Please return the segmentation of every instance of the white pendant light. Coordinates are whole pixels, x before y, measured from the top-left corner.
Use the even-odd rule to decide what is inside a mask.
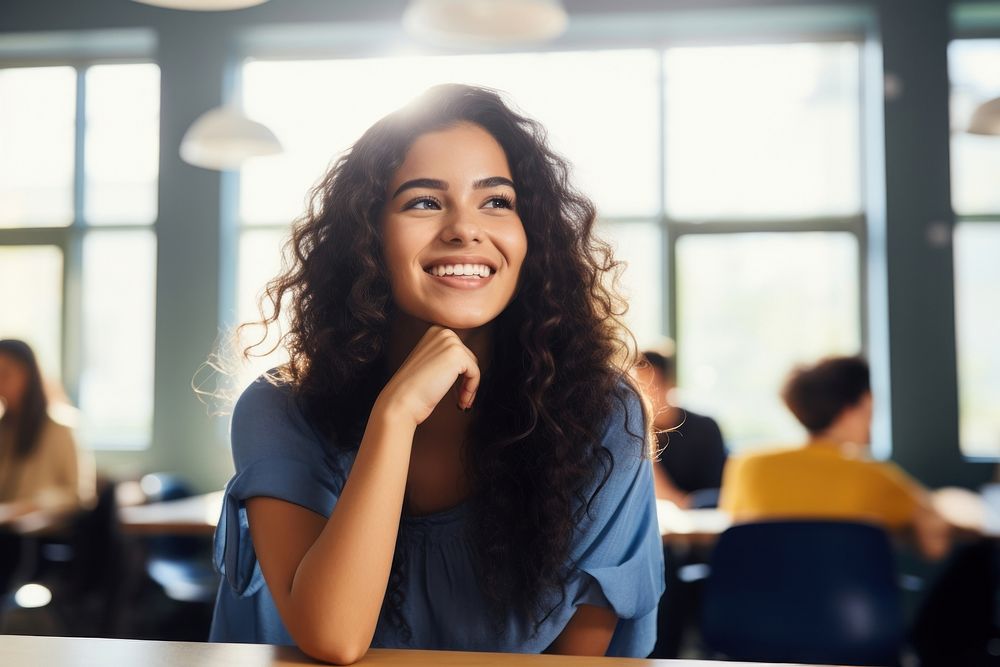
[[[986,101],[979,105],[974,111],[967,129],[967,133],[981,135],[1000,135],[1000,97]]]
[[[478,47],[543,41],[557,37],[565,31],[568,20],[567,12],[559,0],[412,0],[403,15],[403,23],[406,30],[417,39],[446,46]]]
[[[139,3],[165,8],[185,10],[204,11],[220,11],[241,9],[262,4],[268,0],[133,0]]]
[[[216,107],[204,113],[192,124],[183,137],[180,148],[181,158],[187,163],[201,167],[220,170],[237,169],[247,158],[282,153],[281,144],[271,130],[262,124],[250,119],[234,107]]]

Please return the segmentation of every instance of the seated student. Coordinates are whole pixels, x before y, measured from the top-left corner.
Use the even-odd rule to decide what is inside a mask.
[[[736,521],[807,517],[867,521],[891,528],[908,527],[914,529],[920,550],[928,557],[937,558],[944,555],[949,545],[947,525],[934,510],[923,487],[892,463],[873,461],[866,457],[870,433],[872,410],[868,363],[860,357],[838,357],[824,360],[810,367],[798,368],[789,377],[782,392],[785,403],[810,434],[805,447],[758,452],[731,457],[725,469],[719,507],[729,512]]]
[[[3,407],[0,423],[0,503],[4,517],[40,509],[55,511],[76,509],[92,500],[94,492],[94,472],[88,458],[77,448],[71,428],[55,416],[46,397],[38,364],[29,345],[20,340],[0,339],[0,403]]]
[[[0,524],[12,521],[18,517],[40,509],[53,512],[70,512],[93,500],[95,480],[93,467],[77,448],[70,428],[52,416],[46,396],[40,371],[34,354],[29,345],[20,340],[0,339]],[[0,594],[6,590],[17,564],[20,550],[17,534],[0,531]]]
[[[641,363],[633,370],[639,385],[650,400],[660,453],[658,465],[654,467],[655,490],[658,498],[669,500],[682,507],[691,506],[691,494],[698,491],[716,489],[720,487],[727,454],[720,428],[713,419],[670,404],[666,396],[676,387],[676,371],[673,357],[653,351],[645,351],[641,354],[646,363]]]

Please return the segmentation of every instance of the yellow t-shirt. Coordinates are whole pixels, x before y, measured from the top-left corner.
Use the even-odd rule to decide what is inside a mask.
[[[814,518],[870,521],[888,527],[899,527],[912,522],[922,494],[922,488],[895,464],[848,457],[836,448],[823,445],[809,445],[801,448],[765,451],[730,457],[724,472],[719,506],[737,521],[789,518]]]

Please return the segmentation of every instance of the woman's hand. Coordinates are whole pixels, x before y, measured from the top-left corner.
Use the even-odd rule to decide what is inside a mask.
[[[426,420],[451,388],[457,385],[457,404],[460,409],[471,409],[480,381],[480,371],[477,358],[452,330],[435,325],[429,328],[395,374],[384,387],[376,402],[375,409],[382,409],[395,418],[411,419],[414,427]]]

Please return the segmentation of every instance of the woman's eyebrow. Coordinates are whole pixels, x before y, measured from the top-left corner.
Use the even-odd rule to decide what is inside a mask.
[[[417,178],[402,183],[392,195],[393,199],[405,190],[415,188],[423,188],[440,190],[444,191],[448,191],[448,184],[442,180],[426,178]]]
[[[505,186],[515,189],[514,184],[511,180],[505,177],[498,176],[494,176],[478,180],[473,183],[473,189],[482,189]]]

